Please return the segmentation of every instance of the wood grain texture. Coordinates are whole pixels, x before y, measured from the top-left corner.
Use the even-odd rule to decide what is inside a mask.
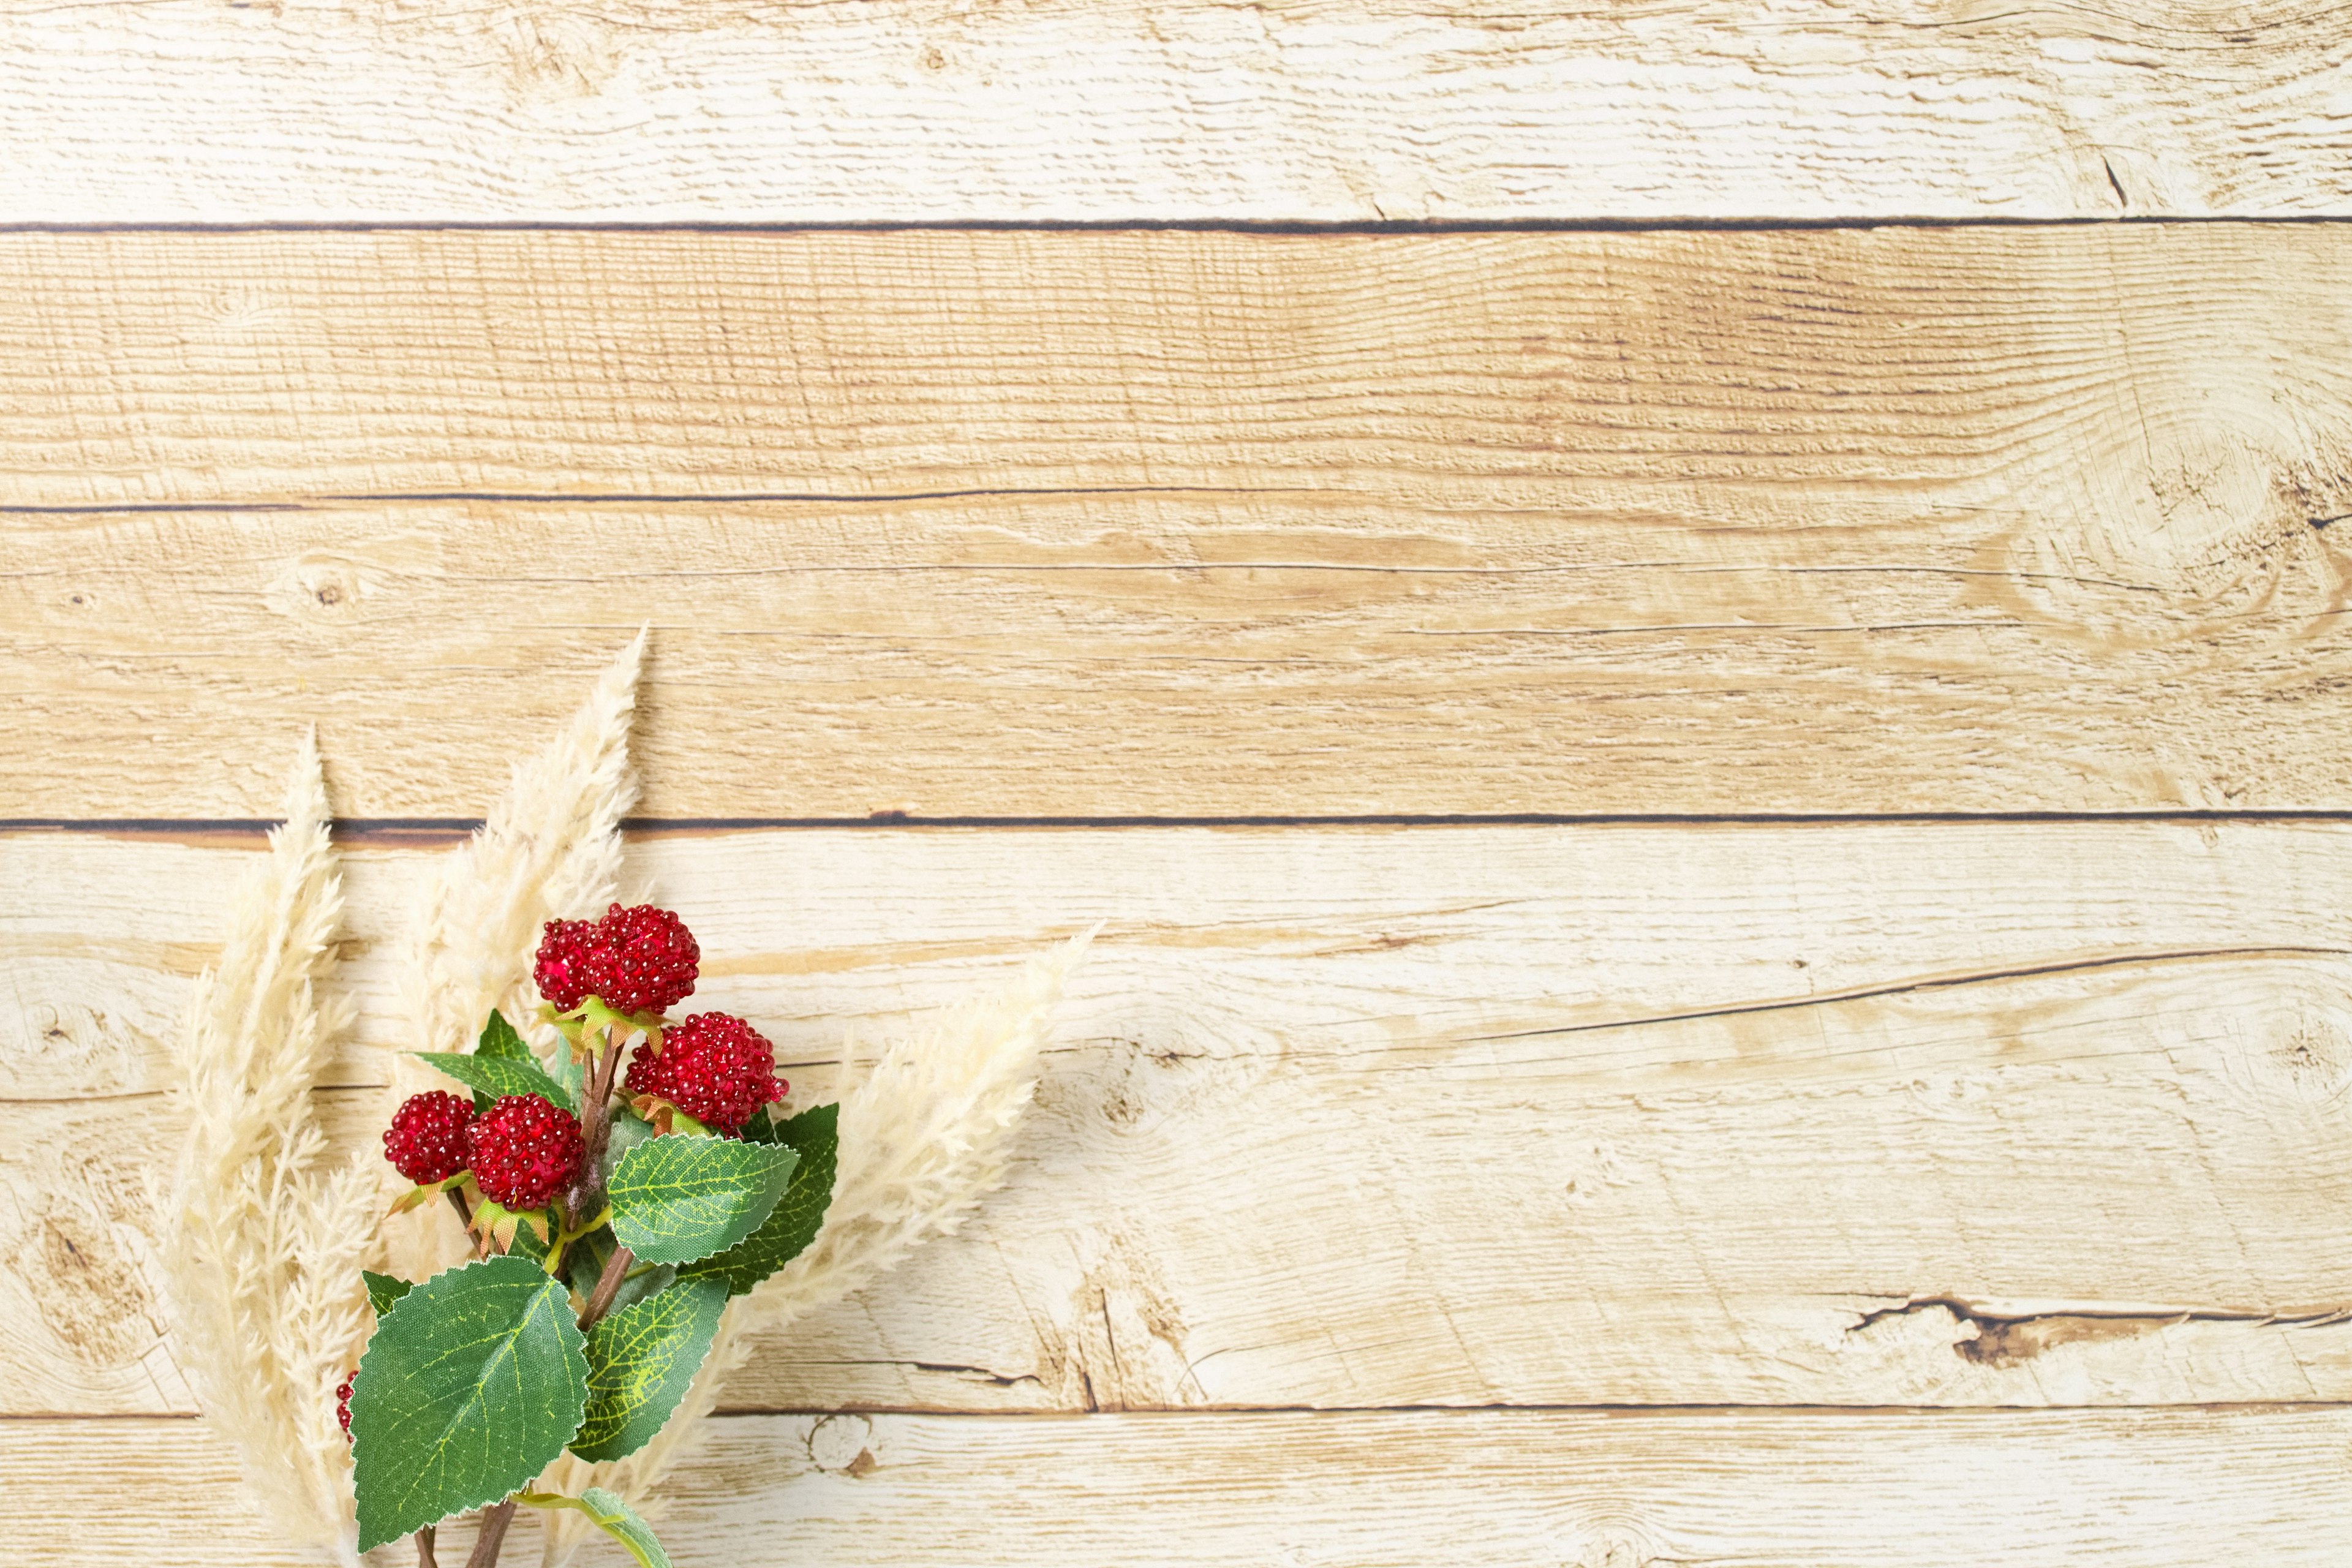
[[[2215,1563],[2335,1568],[2352,1518],[2340,1474],[2352,1421],[2341,1409],[1969,1414],[1418,1412],[1013,1418],[891,1415],[721,1418],[705,1452],[685,1470],[659,1530],[680,1564],[1095,1568],[1413,1568],[1436,1561],[1505,1568],[2044,1568],[2053,1563],[2133,1568],[2208,1568]],[[0,1422],[0,1476],[26,1506],[12,1523],[12,1542],[44,1568],[90,1568],[159,1559],[196,1568],[295,1568],[247,1508],[224,1446],[189,1421]],[[172,1500],[170,1513],[122,1507],[126,1489]],[[583,1565],[624,1568],[616,1550],[593,1549]],[[455,1526],[443,1533],[444,1556],[470,1537]],[[536,1542],[526,1525],[515,1536],[526,1563]]]
[[[2345,519],[2352,510],[2352,246],[2340,226],[1316,237],[1189,234],[0,236],[0,481],[6,506],[0,816],[242,817],[270,809],[273,749],[314,719],[373,737],[340,749],[340,796],[353,816],[466,816],[496,789],[518,735],[551,726],[608,648],[647,618],[658,628],[642,740],[651,815],[685,817],[1036,816],[2347,808]]]
[[[1261,5],[1045,0],[978,8],[935,0],[677,7],[630,0],[590,9],[251,6],[117,2],[13,9],[0,24],[0,222],[684,221],[2004,217],[2352,213],[2352,43],[2330,6],[2161,3],[2120,9],[1839,3],[1786,11],[1693,0],[1549,14],[1505,0],[1289,0]]]
[[[764,1350],[730,1394],[743,1408],[985,1410],[1612,1404],[2099,1405],[2347,1398],[2352,1389],[2352,1269],[2337,1243],[2347,1190],[2342,1092],[2352,1078],[2352,831],[2339,826],[1961,825],[1823,827],[804,832],[656,837],[632,847],[630,874],[688,913],[707,954],[698,1003],[749,1016],[775,1039],[803,1097],[826,1099],[841,1032],[900,1029],[1074,929],[1110,921],[1076,988],[1013,1182],[969,1231]],[[217,929],[236,847],[23,834],[0,840],[0,871],[25,894],[0,919],[0,947],[18,991],[0,1157],[0,1384],[10,1415],[186,1412],[145,1262],[157,1221],[143,1184],[171,1147],[157,1041]],[[368,850],[351,858],[346,977],[362,1021],[329,1112],[353,1147],[380,1128],[396,921],[427,864],[419,852]]]

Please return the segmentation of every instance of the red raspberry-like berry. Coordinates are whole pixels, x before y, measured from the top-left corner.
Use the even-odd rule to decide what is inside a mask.
[[[615,903],[596,921],[547,921],[534,967],[534,979],[543,997],[561,1011],[572,1011],[592,994],[614,1011],[630,1014],[660,1014],[692,994],[698,973],[699,946],[682,921],[671,911],[649,905],[625,908]]]
[[[422,1185],[440,1182],[467,1168],[468,1156],[465,1134],[475,1114],[470,1100],[448,1092],[432,1091],[410,1097],[397,1110],[383,1137],[387,1160],[406,1178]]]
[[[335,1390],[339,1423],[347,1442],[352,1441],[350,1405],[358,1371],[354,1368]]]
[[[559,1011],[568,1012],[577,1008],[593,989],[590,975],[599,921],[554,920],[545,923],[534,966],[534,981],[542,997]]]
[[[688,1018],[665,1031],[661,1050],[655,1054],[650,1040],[640,1043],[633,1053],[625,1081],[629,1091],[665,1100],[705,1125],[733,1134],[761,1108],[782,1100],[788,1086],[774,1077],[772,1046],[743,1019],[722,1014],[704,1013]]]
[[[469,1165],[475,1183],[488,1198],[510,1210],[524,1211],[545,1207],[552,1195],[577,1177],[584,1159],[584,1143],[575,1118],[540,1095],[503,1096],[474,1121],[468,1132]]]

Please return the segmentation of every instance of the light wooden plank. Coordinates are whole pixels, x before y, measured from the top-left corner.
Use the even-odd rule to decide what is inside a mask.
[[[1939,1414],[1460,1412],[1112,1415],[1062,1419],[866,1415],[722,1418],[704,1453],[679,1473],[659,1531],[678,1563],[971,1568],[986,1564],[1231,1568],[1416,1568],[1426,1563],[1609,1568],[2041,1568],[2053,1563],[2200,1568],[2221,1562],[2335,1568],[2352,1520],[2340,1474],[2352,1412],[2306,1410]],[[28,1503],[12,1521],[12,1542],[45,1568],[79,1568],[162,1558],[192,1568],[297,1565],[238,1494],[226,1448],[192,1422],[0,1422],[0,1477]],[[534,1526],[522,1525],[509,1560],[536,1562]],[[592,1547],[583,1567],[621,1568],[619,1552]],[[455,1525],[443,1532],[444,1557],[471,1536]]]
[[[633,846],[629,870],[688,912],[709,957],[699,1004],[742,1012],[772,1036],[803,1096],[827,1098],[840,1032],[898,1029],[1070,931],[1111,922],[1076,987],[1014,1178],[970,1231],[763,1352],[731,1395],[747,1407],[1079,1410],[1104,1406],[1668,1404],[2033,1405],[2352,1398],[2352,1267],[2339,1244],[2350,1142],[2340,1108],[2352,1071],[2352,831],[2339,826],[1940,825],[1822,827],[816,832],[659,837]],[[185,1411],[145,1261],[157,1223],[142,1187],[169,1148],[157,1043],[218,923],[237,848],[21,835],[0,840],[0,870],[21,893],[0,924],[17,993],[0,1163],[0,1394],[15,1414]],[[397,1043],[391,934],[426,862],[417,851],[367,851],[351,859],[347,979],[362,1022],[330,1114],[354,1146],[381,1126],[381,1050]]]
[[[1588,218],[2059,217],[2352,212],[2352,52],[2338,17],[2323,7],[2143,5],[2126,13],[1836,3],[1788,13],[1697,1],[1547,13],[1504,0],[1299,0],[1254,6],[1066,0],[973,10],[899,1],[685,12],[635,0],[583,10],[407,10],[118,3],[12,9],[0,26],[0,163],[12,169],[0,221],[733,221]]]
[[[2340,226],[1459,237],[457,235],[0,236],[0,489],[20,508],[282,504],[292,510],[14,514],[1,594],[0,816],[255,816],[271,809],[275,748],[315,719],[370,741],[338,752],[343,809],[360,816],[467,816],[497,788],[518,734],[552,726],[606,650],[647,618],[658,627],[642,743],[655,816],[753,816],[1851,812],[2352,806],[2343,534],[2352,486],[2352,245]]]

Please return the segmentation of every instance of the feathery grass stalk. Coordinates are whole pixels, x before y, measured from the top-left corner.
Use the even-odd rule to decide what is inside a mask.
[[[534,758],[514,769],[509,786],[473,837],[447,857],[427,886],[411,921],[404,973],[404,999],[412,1051],[467,1050],[494,1006],[527,1027],[536,994],[530,990],[530,967],[544,921],[599,912],[614,893],[621,861],[620,821],[636,798],[627,744],[646,637],[642,631],[609,665],[563,731]],[[419,1279],[463,1259],[462,1240],[423,1211],[386,1223],[383,1241],[394,1273]],[[394,1058],[388,1106],[425,1089],[447,1087],[437,1073],[404,1054]],[[544,1051],[550,1038],[533,1040]]]
[[[713,1346],[678,1411],[646,1447],[621,1461],[593,1466],[566,1454],[542,1477],[541,1488],[577,1494],[588,1486],[604,1486],[636,1502],[646,1500],[667,1470],[695,1447],[724,1380],[748,1359],[753,1334],[783,1327],[803,1314],[856,1291],[929,1237],[950,1233],[1004,1177],[1014,1126],[1034,1095],[1045,1028],[1065,981],[1092,937],[1090,931],[1049,958],[1032,960],[1021,979],[999,994],[955,1007],[929,1029],[890,1044],[841,1101],[836,1184],[823,1228],[809,1248],[772,1278],[730,1305]],[[586,1523],[568,1514],[550,1518],[542,1559],[549,1568],[565,1562],[585,1534]],[[854,1044],[845,1073],[856,1070]]]
[[[341,892],[316,739],[305,737],[288,791],[286,822],[271,834],[268,858],[241,882],[220,963],[198,980],[174,1053],[179,1078],[172,1097],[189,1124],[164,1213],[171,1217],[160,1260],[173,1303],[180,1357],[208,1416],[236,1448],[245,1476],[289,1542],[350,1563],[354,1559],[347,1451],[336,1415],[334,1388],[355,1361],[371,1316],[358,1270],[373,1228],[376,1203],[374,1176],[359,1163],[331,1170],[310,1097],[350,1009],[317,989],[332,970]]]

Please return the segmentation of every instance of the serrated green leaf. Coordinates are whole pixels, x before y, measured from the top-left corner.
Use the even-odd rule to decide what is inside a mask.
[[[757,1108],[737,1134],[745,1142],[771,1144],[782,1142],[776,1131],[777,1123],[766,1107]]]
[[[566,1290],[527,1258],[502,1256],[454,1268],[408,1290],[381,1320],[362,1358],[351,1405],[361,1551],[385,1543],[456,1512],[499,1500],[529,1481],[562,1450],[578,1427],[587,1402],[585,1346]]]
[[[536,1094],[568,1110],[576,1110],[576,1100],[532,1060],[516,1061],[502,1058],[487,1058],[467,1053],[415,1053],[420,1058],[446,1075],[480,1092],[494,1096]]]
[[[800,1158],[786,1193],[759,1228],[730,1249],[681,1267],[679,1279],[715,1279],[725,1283],[730,1295],[746,1293],[803,1251],[818,1234],[831,1199],[836,1169],[838,1106],[818,1106],[773,1126],[779,1145],[794,1149]]]
[[[589,1405],[580,1430],[569,1446],[576,1456],[593,1461],[615,1460],[639,1450],[668,1421],[709,1349],[730,1294],[719,1280],[685,1281],[602,1319],[588,1331]]]
[[[519,1493],[516,1501],[540,1509],[568,1508],[576,1509],[623,1545],[643,1568],[673,1568],[669,1559],[647,1525],[622,1497],[607,1489],[591,1487],[579,1499],[557,1494]]]
[[[391,1306],[414,1289],[411,1281],[369,1270],[362,1269],[362,1276],[375,1316],[380,1319],[390,1310]]]
[[[798,1156],[793,1149],[714,1138],[667,1134],[641,1142],[622,1157],[608,1185],[614,1236],[644,1261],[682,1264],[730,1247],[758,1228],[769,1216],[788,1187]]]
[[[536,1059],[524,1040],[499,1011],[493,1010],[479,1035],[474,1055],[480,1058],[499,1059],[533,1063]]]

